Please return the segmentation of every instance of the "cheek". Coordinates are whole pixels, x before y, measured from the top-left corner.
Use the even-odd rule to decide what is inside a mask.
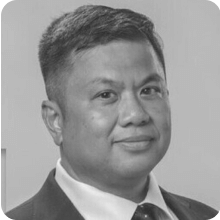
[[[171,116],[170,107],[168,102],[163,102],[165,103],[161,103],[157,106],[154,106],[151,110],[151,116],[154,123],[160,134],[161,135],[169,135],[171,130]]]
[[[97,111],[91,111],[88,118],[85,122],[85,126],[91,129],[89,129],[91,133],[93,133],[96,137],[97,138],[102,138],[110,135],[115,125],[116,119],[113,114],[105,113],[107,112]]]

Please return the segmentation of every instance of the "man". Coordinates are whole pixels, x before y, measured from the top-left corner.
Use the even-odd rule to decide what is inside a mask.
[[[40,191],[33,197],[18,207],[5,214],[9,217],[18,220],[51,220],[60,219],[95,220],[99,219],[112,220],[148,219],[167,220],[195,220],[210,219],[217,215],[217,211],[199,202],[169,193],[159,187],[152,172],[154,168],[164,156],[170,143],[171,131],[171,125],[170,108],[166,83],[166,76],[165,65],[160,38],[155,31],[153,23],[145,16],[126,9],[114,9],[103,6],[93,6],[89,5],[78,8],[75,12],[67,13],[52,22],[43,35],[39,48],[39,59],[45,83],[48,100],[42,103],[42,115],[45,123],[56,145],[60,147],[61,159],[57,162],[56,169],[52,170]]]

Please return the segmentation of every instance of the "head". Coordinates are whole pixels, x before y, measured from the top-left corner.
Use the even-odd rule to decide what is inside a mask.
[[[69,174],[85,182],[102,186],[113,185],[135,179],[140,180],[152,170],[164,155],[169,145],[171,125],[170,120],[170,110],[166,86],[165,65],[161,44],[159,38],[154,29],[153,23],[145,16],[126,9],[114,9],[103,6],[89,6],[81,6],[75,12],[67,13],[53,21],[44,34],[40,43],[39,58],[49,100],[42,103],[42,116],[56,144],[60,147],[62,164]]]
[[[43,35],[39,45],[39,56],[40,64],[46,88],[46,92],[49,100],[57,102],[63,111],[65,110],[65,99],[64,95],[65,91],[65,80],[72,71],[74,64],[75,58],[79,53],[99,45],[103,45],[116,40],[141,41],[146,40],[152,45],[165,72],[165,64],[162,49],[162,42],[158,34],[154,30],[154,26],[150,19],[145,16],[126,9],[115,9],[104,6],[98,6],[88,5],[80,7],[74,12],[67,13],[53,21]]]

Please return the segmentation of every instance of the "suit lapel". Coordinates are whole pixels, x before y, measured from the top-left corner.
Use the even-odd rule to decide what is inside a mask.
[[[61,220],[59,219],[66,220],[84,220],[84,219],[77,210],[65,194],[61,189],[55,180],[54,175],[55,177],[55,169],[50,172],[50,173],[47,179],[41,189],[36,196],[34,201],[33,208],[33,220]]]
[[[84,219],[72,204],[68,203],[69,204],[65,204],[57,213],[54,219],[55,220],[61,220],[59,219],[66,220],[84,220]]]
[[[191,209],[190,204],[188,201],[181,199],[173,194],[166,192],[164,189],[160,188],[161,190],[161,192],[165,201],[168,206],[180,220],[200,220],[193,210]]]

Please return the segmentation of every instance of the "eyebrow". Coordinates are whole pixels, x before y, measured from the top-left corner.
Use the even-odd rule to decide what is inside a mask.
[[[98,77],[96,78],[87,84],[93,85],[100,84],[105,84],[110,85],[115,87],[119,87],[123,86],[124,87],[122,82],[119,82],[108,78],[102,77]]]
[[[151,82],[164,82],[165,81],[158,73],[154,73],[147,76],[147,77],[142,80],[138,86],[142,87],[142,86]]]
[[[87,84],[91,85],[102,84],[106,84],[117,87],[124,87],[124,86],[123,82],[119,82],[108,78],[102,77],[98,77],[96,78]],[[138,88],[139,86],[141,87],[146,84],[152,82],[160,82],[165,80],[157,73],[154,73],[149,75],[145,78],[139,83]]]

